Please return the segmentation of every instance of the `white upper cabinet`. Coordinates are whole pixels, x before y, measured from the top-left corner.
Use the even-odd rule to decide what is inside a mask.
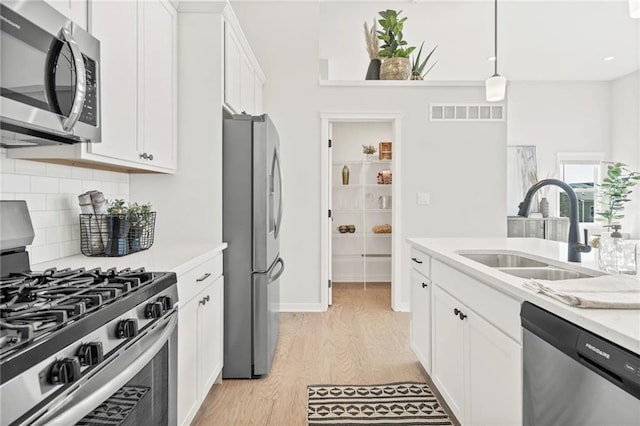
[[[88,0],[45,0],[45,2],[49,4],[61,13],[78,25],[85,29],[87,28],[88,10]]]
[[[224,13],[225,26],[224,65],[224,102],[227,108],[235,113],[245,112],[252,115],[262,114],[262,93],[265,77],[247,42],[231,9],[227,8]]]
[[[176,138],[177,132],[176,113],[177,109],[176,86],[176,47],[177,15],[170,3],[163,1],[146,1],[138,4],[142,9],[140,22],[139,43],[141,47],[139,80],[140,112],[142,123],[138,139],[138,156],[150,165],[169,170],[176,169]]]
[[[230,28],[226,23],[225,28],[224,64],[225,62],[224,75],[224,100],[227,105],[233,108],[241,106],[241,93],[240,84],[241,80],[242,50],[234,30]]]
[[[100,73],[101,83],[101,112],[102,142],[88,145],[87,149],[89,153],[117,160],[137,161],[137,148],[136,143],[138,132],[138,92],[137,88],[138,74],[137,39],[138,6],[136,2],[92,2],[91,33],[101,41],[101,69]],[[119,23],[117,32],[113,25],[114,21]]]

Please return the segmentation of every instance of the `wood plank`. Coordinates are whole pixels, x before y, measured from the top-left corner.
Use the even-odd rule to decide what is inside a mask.
[[[281,313],[280,318],[280,335],[271,373],[265,378],[250,380],[225,380],[212,388],[193,422],[194,426],[225,425],[254,425],[277,426],[306,424],[307,385],[316,384],[373,384],[406,381],[427,381],[433,389],[433,384],[413,353],[409,343],[409,328],[410,314],[393,312],[391,308],[391,289],[389,284],[368,284],[365,291],[361,285],[345,284],[333,284],[333,304],[326,313]]]

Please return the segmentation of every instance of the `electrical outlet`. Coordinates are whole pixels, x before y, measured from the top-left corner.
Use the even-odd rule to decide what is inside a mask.
[[[417,193],[417,204],[420,205],[429,205],[430,203],[430,193],[426,193],[421,192]]]

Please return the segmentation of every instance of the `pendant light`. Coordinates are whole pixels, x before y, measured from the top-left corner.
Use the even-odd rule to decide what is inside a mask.
[[[486,90],[486,97],[487,101],[494,102],[504,100],[506,88],[506,78],[498,74],[498,64],[497,41],[497,0],[494,0],[494,69],[494,73],[492,77],[486,80],[485,86]]]
[[[640,19],[640,0],[629,0],[629,9],[630,17],[633,18]]]

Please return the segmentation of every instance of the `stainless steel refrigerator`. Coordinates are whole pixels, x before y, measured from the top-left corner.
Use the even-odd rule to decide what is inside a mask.
[[[253,378],[268,374],[273,360],[278,337],[279,278],[284,270],[284,262],[280,256],[279,243],[282,218],[282,179],[278,132],[267,114],[259,116],[239,115],[224,120],[223,131],[223,240],[229,244],[224,256],[225,295],[224,316],[224,378]]]

